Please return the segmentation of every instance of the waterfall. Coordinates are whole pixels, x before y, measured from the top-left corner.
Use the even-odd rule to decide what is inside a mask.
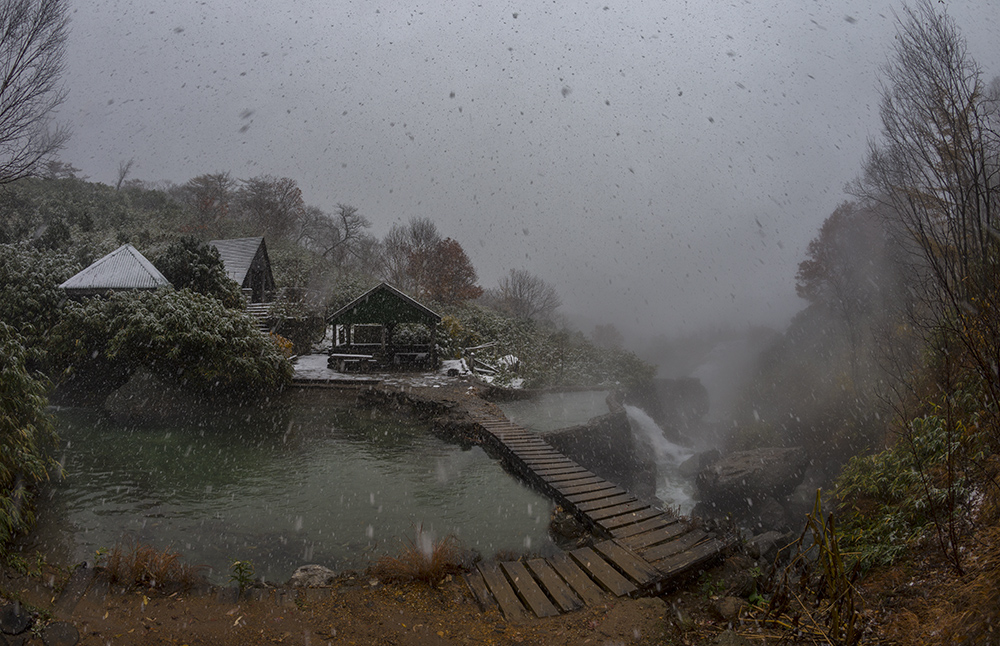
[[[651,446],[654,452],[657,469],[657,485],[656,496],[672,509],[677,509],[683,514],[689,513],[695,504],[693,483],[680,476],[677,467],[694,454],[693,450],[670,441],[665,437],[661,428],[644,410],[631,405],[624,405],[632,432],[642,443]]]

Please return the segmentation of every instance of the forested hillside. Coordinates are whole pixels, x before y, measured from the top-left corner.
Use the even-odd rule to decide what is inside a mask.
[[[384,280],[450,316],[449,335],[442,340],[449,355],[456,356],[463,347],[493,343],[479,355],[491,363],[504,356],[517,355],[529,385],[576,385],[636,381],[652,374],[634,356],[619,349],[598,348],[581,333],[574,333],[557,314],[560,301],[555,288],[531,273],[515,266],[492,288],[482,288],[472,262],[459,242],[442,235],[432,220],[417,217],[393,226],[381,240],[371,234],[372,223],[354,206],[340,204],[331,212],[306,204],[294,179],[262,176],[239,181],[226,173],[200,175],[181,185],[157,184],[125,179],[117,188],[80,179],[75,168],[56,162],[47,166],[46,177],[20,180],[3,188],[0,199],[7,216],[0,229],[0,240],[83,267],[127,241],[167,274],[179,264],[211,262],[198,256],[198,244],[214,239],[264,235],[268,247],[283,312],[328,312]],[[232,295],[223,294],[224,286],[208,289],[189,285],[197,291],[208,292],[232,307]]]
[[[828,216],[798,268],[797,290],[808,306],[795,317],[779,341],[763,354],[759,369],[737,410],[730,448],[803,445],[832,482],[825,495],[827,517],[817,507],[805,545],[819,551],[813,579],[775,581],[763,616],[798,621],[806,616],[822,643],[849,644],[884,638],[894,643],[994,643],[999,614],[996,541],[1000,525],[997,457],[1000,453],[1000,93],[1000,81],[989,81],[968,51],[956,25],[934,4],[923,2],[900,13],[897,38],[882,73],[881,132],[874,138],[857,180],[848,189],[853,196]],[[916,590],[926,602],[909,602],[904,589]]]

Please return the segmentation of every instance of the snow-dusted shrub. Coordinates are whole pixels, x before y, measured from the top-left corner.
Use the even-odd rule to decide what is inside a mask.
[[[154,292],[119,292],[106,299],[91,299],[85,302],[67,304],[61,321],[52,332],[52,361],[64,374],[80,371],[110,379],[120,378],[140,367],[145,367],[161,378],[190,390],[248,396],[281,387],[291,379],[292,368],[276,343],[257,329],[255,319],[243,311],[228,309],[214,298],[186,290],[161,289]]]

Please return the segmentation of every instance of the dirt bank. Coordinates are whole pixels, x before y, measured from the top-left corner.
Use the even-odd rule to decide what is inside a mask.
[[[50,619],[70,622],[78,631],[83,645],[207,644],[225,646],[256,644],[383,644],[387,645],[552,644],[709,644],[727,626],[712,615],[710,598],[693,590],[683,590],[662,598],[620,599],[557,617],[510,624],[495,610],[481,612],[459,577],[435,586],[416,584],[383,585],[361,574],[343,576],[329,588],[316,588],[278,597],[272,592],[257,600],[236,599],[225,593],[192,594],[181,592],[164,595],[146,590],[114,591],[105,595],[88,592],[70,612],[59,611],[58,594],[36,577],[7,578],[4,583],[25,602],[48,613]],[[43,644],[37,636],[24,644]]]

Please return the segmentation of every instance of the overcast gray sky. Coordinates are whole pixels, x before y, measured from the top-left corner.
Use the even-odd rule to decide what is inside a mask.
[[[565,301],[563,311],[588,333],[595,323],[613,322],[625,331],[650,334],[724,323],[783,324],[802,305],[794,295],[794,269],[825,217],[844,199],[843,186],[857,174],[869,137],[878,134],[876,82],[893,37],[899,2],[787,0],[722,2],[685,0],[416,2],[367,0],[229,1],[87,0],[73,10],[66,79],[69,96],[59,114],[75,131],[62,157],[95,181],[114,183],[119,162],[135,157],[134,178],[182,182],[203,173],[228,171],[240,179],[269,174],[297,179],[307,202],[330,211],[339,201],[357,206],[373,223],[376,236],[413,216],[427,216],[466,249],[486,287],[510,268],[525,268],[555,285]],[[941,3],[956,20],[988,78],[1000,73],[1000,3],[989,0]]]

